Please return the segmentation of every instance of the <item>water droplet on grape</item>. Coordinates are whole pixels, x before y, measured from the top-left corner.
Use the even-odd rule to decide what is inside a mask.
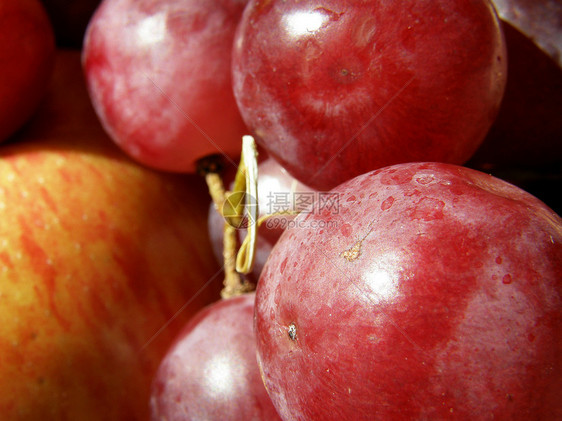
[[[416,177],[416,182],[423,185],[426,185],[430,183],[434,180],[434,176],[432,175],[423,175],[417,178]]]
[[[414,175],[414,171],[403,171],[397,174],[395,168],[390,170],[386,171],[384,175],[380,179],[381,184],[386,185],[400,185],[410,183]]]
[[[376,33],[377,26],[376,23],[376,19],[370,16],[365,16],[358,21],[357,25],[354,26],[352,35],[354,44],[358,47],[362,48],[373,44],[373,39]]]
[[[286,268],[288,258],[285,258],[281,264],[280,267],[280,272],[281,274],[284,273],[285,268]]]
[[[444,217],[443,210],[445,206],[444,202],[435,198],[429,197],[424,197],[418,202],[410,214],[413,219],[420,219],[425,221],[429,221],[441,219]]]
[[[381,210],[385,211],[391,208],[395,200],[394,197],[390,196],[382,202],[381,206]]]
[[[502,282],[504,284],[511,284],[512,282],[512,278],[510,274],[507,274],[503,277]]]

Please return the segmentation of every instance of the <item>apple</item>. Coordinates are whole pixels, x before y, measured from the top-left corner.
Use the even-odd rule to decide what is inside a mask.
[[[55,49],[53,29],[46,13],[39,0],[0,0],[0,142],[4,141],[27,122],[38,106],[45,93],[51,75]]]
[[[0,146],[0,370],[0,412],[2,420],[148,420],[150,384],[160,362],[178,331],[192,315],[204,306],[218,299],[221,282],[206,231],[206,217],[209,201],[204,182],[196,177],[162,174],[139,166],[122,153],[104,133],[91,106],[81,72],[80,51],[58,53],[53,83],[44,104],[28,128],[12,142]]]
[[[258,357],[267,389],[282,419],[299,420],[562,420],[562,253],[562,219],[538,199],[511,184],[472,169],[440,163],[408,163],[388,167],[358,176],[334,189],[339,204],[296,217],[297,227],[284,232],[270,255],[257,285],[255,317]]]
[[[104,127],[116,143],[138,162],[157,169],[176,172],[195,172],[198,160],[209,155],[223,154],[236,162],[240,154],[242,139],[246,129],[236,105],[231,87],[230,64],[234,31],[247,0],[104,0],[96,11],[87,28],[83,51],[83,66],[93,104]]]
[[[151,398],[152,420],[174,420],[237,421],[258,420],[269,421],[280,420],[263,384],[256,359],[256,346],[253,322],[255,294],[250,293],[232,298],[219,300],[201,311],[184,327],[161,363],[153,383]]]

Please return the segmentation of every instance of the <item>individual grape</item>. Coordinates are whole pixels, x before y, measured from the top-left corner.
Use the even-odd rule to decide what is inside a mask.
[[[507,59],[501,26],[491,2],[484,0],[412,0],[408,1],[274,0],[266,2],[251,0],[246,7],[235,37],[233,55],[233,90],[244,120],[262,146],[297,179],[319,190],[326,190],[354,176],[382,166],[408,161],[433,161],[463,163],[470,158],[485,136],[498,111],[506,81]]]
[[[104,127],[118,145],[136,161],[157,169],[178,172],[195,172],[197,160],[209,155],[222,154],[236,161],[240,153],[242,136],[246,131],[233,97],[230,72],[232,42],[234,31],[247,0],[104,0],[90,21],[85,37],[83,51],[83,66],[93,104]]]
[[[208,307],[195,316],[182,331],[164,359],[154,380],[151,398],[152,420],[204,420],[209,421],[238,420],[245,421],[252,420],[275,421],[279,418],[263,385],[257,365],[253,321],[255,294],[251,293],[233,298],[222,300]]]
[[[259,280],[256,293],[256,327],[258,358],[269,394],[281,417],[292,420],[534,420],[562,420],[562,403],[559,397],[562,381],[562,219],[539,200],[515,186],[475,170],[442,163],[408,163],[388,167],[359,176],[332,190],[339,198],[337,205],[297,217],[298,227],[284,233],[271,254]]]

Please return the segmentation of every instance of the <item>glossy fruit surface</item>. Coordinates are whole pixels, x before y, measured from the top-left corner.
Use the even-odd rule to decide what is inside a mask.
[[[506,79],[506,57],[504,41],[498,19],[490,2],[483,0],[457,0],[396,2],[391,0],[363,1],[320,0],[254,1],[246,8],[236,35],[233,53],[233,84],[235,96],[244,119],[263,147],[297,179],[319,190],[326,190],[352,177],[373,169],[400,162],[421,161],[465,162],[480,144],[496,115],[502,96]]]
[[[247,0],[105,0],[97,10],[89,24],[84,42],[83,65],[93,104],[103,125],[114,141],[134,159],[157,169],[180,172],[194,172],[196,160],[207,155],[219,153],[233,157],[239,157],[242,137],[246,130],[234,101],[231,85],[230,67],[233,33]]]
[[[190,321],[181,332],[164,359],[154,380],[151,400],[152,420],[194,420],[221,421],[225,420],[240,421],[254,420],[273,421],[279,418],[263,385],[257,363],[253,319],[255,295],[251,293],[217,302],[203,310]]]
[[[288,420],[439,420],[443,419],[554,420],[562,418],[562,404],[558,396],[562,386],[562,219],[530,194],[483,173],[453,165],[414,163],[393,166],[362,175],[338,187],[339,206],[299,217],[299,227],[285,232],[272,252],[259,280],[256,296],[256,323],[259,359],[267,388],[279,413]]]
[[[104,133],[91,106],[82,78],[79,52],[62,52],[57,55],[53,84],[35,117],[17,139],[0,147],[0,417],[3,421],[28,420],[112,420],[148,420],[150,383],[163,356],[183,324],[203,306],[217,299],[220,280],[203,288],[218,270],[206,233],[206,214],[209,200],[203,181],[193,176],[161,174],[135,164],[122,153]]]
[[[5,140],[26,123],[38,106],[45,93],[51,76],[54,59],[55,47],[53,29],[48,17],[39,0],[0,0],[0,142]]]

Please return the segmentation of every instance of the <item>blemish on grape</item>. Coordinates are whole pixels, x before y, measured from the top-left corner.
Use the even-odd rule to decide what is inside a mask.
[[[349,262],[351,262],[357,259],[361,254],[361,241],[358,241],[349,249],[342,252],[341,256]]]
[[[297,329],[295,324],[293,323],[291,323],[288,327],[288,328],[287,332],[289,337],[292,341],[296,341],[297,339]]]

